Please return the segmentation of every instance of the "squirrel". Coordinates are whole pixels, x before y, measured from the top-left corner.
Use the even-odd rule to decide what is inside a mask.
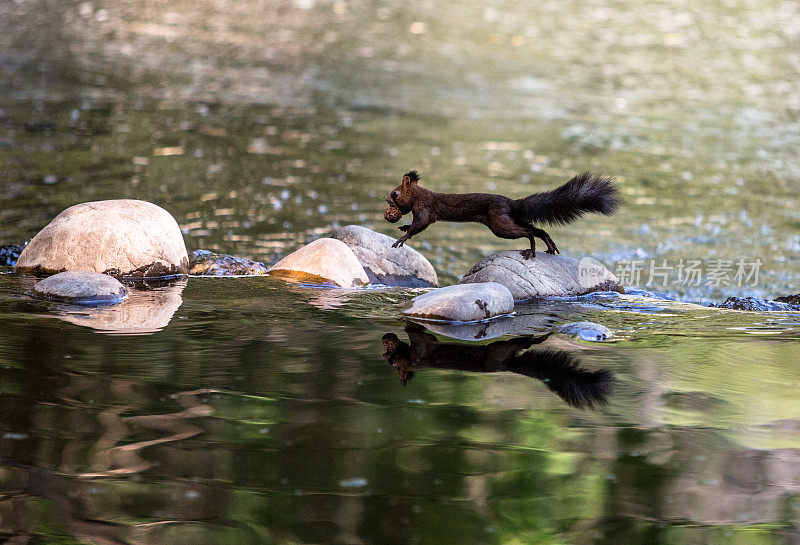
[[[409,239],[437,221],[476,222],[486,225],[496,236],[506,239],[529,238],[531,248],[521,251],[525,259],[535,258],[535,238],[541,238],[546,245],[548,254],[560,253],[549,234],[532,223],[544,223],[554,225],[568,224],[588,212],[597,212],[607,215],[612,215],[619,205],[619,193],[613,178],[596,175],[585,172],[574,177],[558,188],[515,200],[501,195],[476,193],[458,194],[436,193],[420,186],[418,174],[414,169],[403,176],[401,184],[394,189],[386,199],[388,206],[384,214],[386,220],[394,224],[405,214],[413,212],[412,223],[398,228],[405,233],[391,247],[401,247]]]

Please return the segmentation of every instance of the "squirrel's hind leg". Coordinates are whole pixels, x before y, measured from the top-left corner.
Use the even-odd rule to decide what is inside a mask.
[[[515,221],[512,217],[502,214],[494,214],[489,217],[487,225],[492,232],[498,237],[507,239],[528,238],[530,242],[530,249],[521,251],[524,259],[531,259],[535,257],[535,237],[543,238],[536,233],[536,229],[531,226],[521,225]],[[547,248],[550,249],[550,243]]]
[[[556,245],[547,232],[539,228],[533,227],[532,229],[536,237],[540,238],[544,241],[548,248],[546,252],[552,255],[560,253]]]

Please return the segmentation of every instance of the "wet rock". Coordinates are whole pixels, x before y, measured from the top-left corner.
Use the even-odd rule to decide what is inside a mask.
[[[152,203],[136,200],[121,199],[83,203],[70,207],[59,214],[33,238],[20,255],[15,268],[18,273],[51,274],[64,271],[83,270],[106,273],[124,277],[147,277],[185,274],[188,267],[188,258],[180,228],[169,212]]]
[[[775,301],[788,304],[792,306],[795,310],[800,310],[800,294],[777,297]]]
[[[603,341],[611,338],[613,334],[610,329],[600,324],[586,321],[566,323],[555,328],[555,332],[572,336],[588,341]]]
[[[768,300],[751,297],[729,297],[722,303],[718,305],[711,305],[720,308],[747,311],[783,311],[798,310],[791,304],[777,300]]]
[[[403,312],[406,316],[429,320],[439,320],[461,322],[474,322],[508,314],[512,312],[514,307],[514,300],[509,290],[500,284],[491,282],[455,285],[436,289],[415,298],[412,302],[412,306]]]
[[[213,253],[207,250],[196,250],[191,254],[190,263],[189,274],[199,276],[245,276],[264,275],[268,274],[268,268],[263,263],[229,255]]]
[[[390,286],[417,287],[438,287],[438,275],[430,263],[422,254],[406,245],[398,248],[391,247],[395,240],[388,236],[357,225],[349,225],[340,229],[334,234],[334,238],[343,242],[349,246],[363,267],[371,283],[378,283]]]
[[[16,263],[20,254],[24,248],[24,246],[10,245],[0,246],[0,266],[11,266],[13,267]]]
[[[320,284],[333,284],[340,287],[349,288],[365,285],[369,283],[369,278],[353,252],[344,242],[331,238],[323,238],[314,241],[287,256],[267,270],[270,275],[307,283]]]
[[[477,282],[496,282],[504,285],[510,290],[515,300],[552,296],[575,296],[597,291],[614,291],[625,293],[616,277],[597,261],[590,258],[579,260],[569,257],[537,252],[534,259],[524,259],[519,251],[505,251],[488,256],[476,264],[459,280],[458,285]]]
[[[122,302],[128,295],[128,289],[115,278],[101,273],[85,271],[68,271],[51,276],[40,281],[32,288],[31,295],[47,300],[82,305],[93,305],[114,304]]]

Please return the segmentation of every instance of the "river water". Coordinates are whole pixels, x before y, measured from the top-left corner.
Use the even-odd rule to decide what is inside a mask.
[[[799,292],[800,12],[795,2],[459,2],[186,1],[0,3],[0,243],[23,243],[69,204],[108,198],[138,198],[157,203],[175,215],[190,251],[203,248],[272,263],[307,242],[354,223],[397,236],[382,218],[385,194],[413,167],[434,190],[495,192],[517,197],[555,186],[583,169],[617,176],[625,202],[615,217],[587,217],[570,226],[547,229],[564,254],[599,259],[636,291],[525,304],[511,323],[457,330],[431,326],[428,333],[395,318],[416,290],[328,290],[290,284],[271,278],[191,278],[171,286],[141,290],[115,309],[78,309],[36,302],[25,295],[34,280],[0,274],[0,535],[17,543],[797,543],[800,538],[800,313],[737,312],[704,306],[731,296],[775,297]],[[490,252],[519,247],[478,225],[436,224],[411,241],[432,262],[445,286]],[[428,342],[443,357],[410,373],[383,358],[386,333],[410,344]],[[595,343],[551,332],[556,325],[583,320],[604,324],[615,336]],[[514,342],[533,343],[523,358],[501,356]]]

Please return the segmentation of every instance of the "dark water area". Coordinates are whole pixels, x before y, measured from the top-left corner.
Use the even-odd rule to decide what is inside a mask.
[[[418,289],[346,290],[312,288],[271,278],[188,278],[171,285],[134,290],[129,300],[115,307],[80,308],[36,301],[27,295],[35,279],[0,273],[0,537],[12,543],[552,543],[787,544],[800,542],[800,312],[748,312],[703,306],[733,297],[774,298],[800,292],[798,55],[800,11],[794,2],[459,3],[146,1],[86,2],[0,2],[0,244],[23,244],[65,207],[92,199],[137,198],[157,203],[177,218],[189,251],[203,249],[272,263],[305,243],[353,223],[398,236],[382,216],[385,196],[412,167],[431,189],[452,192],[494,192],[516,197],[551,188],[584,169],[616,176],[625,201],[615,217],[592,217],[549,231],[563,254],[598,259],[636,291],[530,302],[509,319],[457,328],[442,324],[414,325],[396,318]],[[518,247],[477,224],[435,224],[410,242],[431,261],[445,286],[490,252]],[[601,323],[613,336],[598,343],[557,332],[561,325],[579,321]]]

